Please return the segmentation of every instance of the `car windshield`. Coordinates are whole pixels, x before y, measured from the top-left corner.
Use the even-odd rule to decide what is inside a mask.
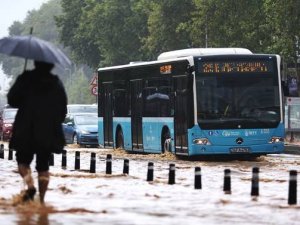
[[[16,115],[17,111],[18,110],[5,110],[3,114],[3,118],[6,119],[14,119]]]
[[[68,113],[97,113],[97,105],[68,105]]]
[[[75,123],[78,125],[97,125],[97,119],[98,119],[96,115],[78,115],[73,119],[75,119]]]

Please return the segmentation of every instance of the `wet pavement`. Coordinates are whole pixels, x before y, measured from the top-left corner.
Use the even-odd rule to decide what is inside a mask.
[[[67,148],[67,168],[62,168],[62,155],[54,155],[54,166],[51,166],[51,178],[49,188],[46,197],[46,206],[41,206],[37,200],[29,204],[16,204],[17,195],[24,186],[16,170],[16,160],[8,160],[8,151],[5,151],[5,159],[0,159],[0,224],[6,225],[61,224],[166,224],[247,224],[296,224],[300,221],[299,204],[299,196],[295,205],[288,205],[289,170],[300,170],[300,156],[295,154],[269,155],[250,160],[240,159],[235,160],[216,158],[201,160],[194,160],[178,159],[174,156],[169,154],[158,155],[152,154],[128,154],[121,150],[95,149],[82,149],[71,146]],[[250,194],[251,190],[252,168],[259,167],[259,196],[253,198]],[[231,169],[231,194],[223,193],[224,169]],[[196,166],[201,168],[201,189],[194,189],[194,171]],[[175,184],[169,186],[169,166],[172,162],[176,165],[175,176]],[[154,181],[146,182],[149,161],[154,163]],[[106,154],[112,154],[112,174],[106,174]],[[96,153],[96,173],[90,173],[91,152]],[[80,151],[80,169],[75,171],[75,151]],[[129,159],[129,175],[123,174],[124,159]],[[37,175],[35,171],[33,175],[35,179]]]

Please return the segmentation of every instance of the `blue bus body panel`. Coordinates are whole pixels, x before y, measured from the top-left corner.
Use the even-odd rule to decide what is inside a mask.
[[[116,137],[115,137],[117,129],[117,126],[120,126],[122,130],[124,139],[124,149],[128,151],[132,150],[132,143],[131,126],[131,118],[129,117],[114,117],[113,120],[113,134],[114,146],[116,146]]]
[[[170,132],[171,137],[174,141],[174,118],[170,117],[145,117],[142,119],[143,127],[143,140],[144,152],[158,153],[162,153],[161,141],[162,136],[161,138],[162,131],[164,126],[168,127]],[[174,152],[174,145],[172,145],[172,152]]]
[[[215,154],[242,154],[240,153],[231,153],[232,148],[240,148],[249,150],[249,154],[261,154],[282,153],[284,149],[284,142],[273,143],[269,143],[269,140],[273,137],[284,137],[284,126],[281,122],[277,128],[267,129],[262,128],[260,129],[241,129],[219,130],[201,130],[198,125],[194,127],[188,131],[189,135],[189,155],[199,155],[206,154],[204,155]],[[198,145],[193,143],[194,138],[206,138],[210,141],[211,145]],[[237,144],[236,142],[237,138],[243,138],[243,144]]]
[[[231,153],[232,148],[240,148],[248,149],[250,154],[261,154],[282,153],[284,149],[284,142],[273,143],[269,143],[269,140],[273,137],[280,137],[284,138],[285,133],[284,126],[281,122],[277,128],[267,129],[262,128],[258,129],[239,129],[217,130],[201,130],[199,126],[197,125],[188,130],[188,156],[223,154],[242,154],[240,153]],[[174,118],[169,117],[159,118],[144,117],[143,120],[143,142],[144,152],[151,153],[161,153],[161,135],[163,127],[167,126],[170,131],[170,133],[172,140],[172,152],[175,153],[174,142]],[[122,128],[124,139],[124,146],[126,151],[132,151],[131,119],[130,117],[115,117],[113,120],[113,133],[114,147],[116,141],[115,136],[118,125]],[[99,146],[104,147],[103,122],[103,118],[99,117],[98,124]],[[198,145],[193,143],[193,140],[199,138],[206,138],[210,141],[211,145]],[[236,138],[243,138],[243,144],[236,144]]]

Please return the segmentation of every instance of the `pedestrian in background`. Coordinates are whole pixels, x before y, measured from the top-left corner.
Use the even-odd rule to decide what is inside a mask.
[[[12,137],[9,144],[10,148],[16,150],[16,157],[18,165],[18,170],[27,187],[26,191],[22,197],[23,201],[33,200],[36,192],[34,181],[31,174],[31,163],[34,157],[36,158],[36,169],[38,173],[38,184],[40,201],[43,205],[49,182],[49,160],[51,153],[61,153],[65,144],[64,136],[61,125],[65,118],[67,111],[67,99],[64,87],[58,76],[52,74],[51,71],[54,66],[54,64],[37,61],[34,61],[35,69],[28,71],[24,71],[17,79],[9,91],[7,96],[9,105],[18,109],[13,128]]]

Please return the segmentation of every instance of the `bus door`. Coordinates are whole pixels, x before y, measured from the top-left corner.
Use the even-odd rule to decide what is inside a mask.
[[[104,131],[104,146],[107,147],[113,147],[113,129],[112,106],[112,84],[111,82],[109,83],[103,83],[103,95],[104,100],[103,109],[103,113]]]
[[[134,81],[130,81],[131,95],[131,115],[132,145],[132,150],[136,150],[140,151],[143,150],[142,129],[142,108],[143,110],[142,103],[142,99],[143,81],[141,80],[132,80]]]
[[[188,115],[188,77],[186,76],[177,76],[179,77],[174,77],[175,97],[175,116],[174,120],[175,126],[174,124],[175,132],[175,153],[178,154],[188,154],[188,144],[187,131],[188,125],[187,127]]]

